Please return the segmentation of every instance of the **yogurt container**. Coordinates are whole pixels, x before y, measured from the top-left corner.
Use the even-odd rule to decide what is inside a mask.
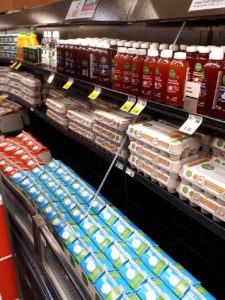
[[[117,234],[118,237],[124,241],[132,234],[132,230],[128,224],[121,219],[118,219],[111,227],[113,231]]]
[[[101,298],[101,299],[105,300],[109,299],[114,300],[121,299],[122,292],[121,291],[115,280],[113,280],[111,276],[107,273],[105,273],[100,277],[94,285],[95,288],[98,294]],[[96,299],[98,298],[97,296]]]
[[[76,194],[82,193],[80,192],[85,189],[85,184],[83,183],[81,179],[77,178],[77,180],[70,185],[71,188],[75,193]]]
[[[94,117],[94,112],[92,111],[82,110],[78,111],[74,110],[68,110],[67,114],[67,118],[68,118],[72,121],[78,124],[79,125],[92,129],[95,122]]]
[[[99,229],[93,233],[90,238],[92,239],[92,240],[101,251],[102,251],[112,243],[111,239],[107,236],[107,234],[101,229]]]
[[[140,258],[143,262],[152,272],[154,274],[157,276],[158,276],[165,270],[168,265],[167,261],[162,258],[157,252],[158,251],[153,251],[152,249],[148,248],[148,249]]]
[[[73,174],[69,172],[68,173],[64,174],[66,175],[60,176],[62,180],[65,184],[70,186],[71,185],[76,181],[77,177]]]
[[[86,128],[80,125],[73,122],[70,122],[69,125],[69,129],[77,134],[81,135],[81,136],[86,138],[90,140],[94,140],[95,136],[95,134],[88,128]]]
[[[61,201],[65,198],[70,196],[69,190],[68,192],[65,188],[64,189],[61,185],[60,187],[55,189],[54,192],[55,197],[60,201]]]
[[[106,224],[107,225],[110,227],[116,222],[117,219],[118,221],[118,217],[114,210],[109,207],[110,206],[106,206],[100,213],[99,216]]]
[[[53,180],[52,180],[48,182],[46,182],[46,185],[49,190],[54,193],[56,190],[60,188],[61,182],[59,180],[55,179]]]
[[[146,279],[143,273],[137,268],[135,264],[134,265],[131,261],[127,261],[126,263],[122,265],[119,269],[119,272],[122,276],[127,282],[131,288],[135,291],[137,291],[140,286],[146,281]]]

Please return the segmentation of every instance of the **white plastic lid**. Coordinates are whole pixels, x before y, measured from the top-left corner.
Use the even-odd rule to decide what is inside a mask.
[[[47,37],[48,36],[48,32],[46,31],[44,31],[44,35],[42,36]]]
[[[165,43],[161,43],[163,44],[160,44],[159,49],[160,51],[164,50],[169,49],[169,44]]]
[[[202,54],[206,53],[206,54],[210,52],[208,47],[202,46],[201,45],[198,49],[199,53],[203,53]]]
[[[114,39],[110,41],[110,45],[115,46],[117,45],[117,40],[114,40]]]
[[[132,43],[130,42],[125,42],[124,46],[125,44],[125,47],[129,48],[127,47],[132,47]]]
[[[180,50],[182,51],[186,51],[186,50],[188,46],[189,45],[183,44],[180,45]]]
[[[136,42],[132,44],[132,47],[137,49],[140,48],[141,48],[141,42]]]
[[[218,47],[215,45],[208,45],[207,48],[211,51],[215,49],[216,48]]]
[[[223,50],[224,49],[218,48],[214,50],[210,53],[209,58],[211,60],[223,60],[224,55]]]
[[[159,43],[158,42],[154,42],[150,44],[154,46],[158,48],[157,49],[159,48]]]
[[[128,48],[127,50],[127,54],[134,55],[138,52],[137,51],[135,48]]]
[[[196,46],[188,46],[186,50],[186,52],[195,53],[197,50]]]
[[[171,58],[173,55],[173,51],[170,49],[165,49],[167,50],[163,50],[161,53],[160,57],[165,58]]]
[[[53,37],[55,38],[59,38],[60,34],[59,36],[59,31],[53,31]]]
[[[104,42],[102,46],[104,49],[109,49],[110,47],[110,43],[106,42]]]
[[[159,55],[159,51],[158,50],[154,50],[148,49],[148,56],[151,57],[157,57]]]
[[[117,44],[118,47],[123,47],[125,44],[125,42],[123,41],[118,41]]]
[[[181,59],[185,60],[187,56],[185,52],[175,52],[174,57],[176,59]]]
[[[127,53],[127,51],[126,47],[120,47],[117,49],[117,53]]]
[[[141,48],[144,49],[148,49],[150,46],[150,42],[145,42],[141,44]]]
[[[140,56],[146,56],[146,49],[138,49],[137,51],[137,55]]]
[[[47,33],[47,37],[51,37],[51,31],[48,31]]]
[[[222,48],[224,53],[225,53],[225,46],[220,46],[221,50]]]
[[[179,46],[176,44],[170,44],[169,49],[173,51],[179,51]]]

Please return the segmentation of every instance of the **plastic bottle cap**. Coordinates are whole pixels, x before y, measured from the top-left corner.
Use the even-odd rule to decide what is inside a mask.
[[[220,48],[218,48],[214,50],[210,53],[209,58],[211,60],[223,60],[224,54],[222,49]]]
[[[156,46],[158,50],[159,44],[159,43],[154,42],[152,43],[151,44],[151,45]]]
[[[178,51],[179,50],[179,46],[176,44],[170,44],[169,49],[173,51]]]
[[[199,53],[206,53],[206,54],[210,52],[208,47],[200,46],[198,49]]]
[[[196,46],[188,46],[186,50],[186,52],[195,53],[197,50]]]
[[[59,31],[53,31],[53,37],[55,38],[59,38]]]
[[[125,42],[125,47],[132,47],[132,43],[130,42]]]
[[[140,42],[136,42],[132,44],[132,47],[137,49],[140,48],[141,48],[141,43]]]
[[[150,42],[145,42],[141,44],[141,48],[144,49],[148,49],[150,46]]]
[[[117,44],[118,47],[123,47],[125,44],[125,42],[123,41],[118,41]]]
[[[110,43],[106,42],[104,42],[102,47],[105,49],[109,49],[110,47]]]
[[[48,36],[48,32],[46,31],[44,31],[44,37],[47,37]]]
[[[127,51],[126,47],[120,47],[117,49],[117,53],[127,53]]]
[[[150,49],[153,50],[158,50],[159,46],[158,46],[154,43],[153,42],[150,46]]]
[[[135,48],[128,48],[127,50],[127,54],[134,55],[138,52],[137,51]]]
[[[174,57],[176,59],[184,59],[182,60],[186,59],[187,56],[185,52],[175,52]]]
[[[82,40],[81,45],[84,46],[88,46],[89,45],[89,41],[87,40]]]
[[[144,49],[138,49],[137,51],[137,55],[140,56],[146,56],[146,50]]]
[[[169,49],[169,44],[165,43],[163,43],[159,45],[159,49],[160,51],[163,50]]]
[[[165,58],[171,58],[173,55],[173,51],[170,49],[166,49],[168,50],[163,50],[161,53],[160,57]]]
[[[189,45],[183,44],[180,45],[180,50],[182,51],[186,51],[186,50],[188,46]]]
[[[214,45],[208,45],[207,48],[211,51],[215,49],[216,48],[218,47]]]
[[[151,57],[157,57],[159,55],[159,51],[158,50],[154,50],[148,49],[148,56]]]
[[[115,46],[117,45],[117,40],[111,40],[110,43],[110,45]]]
[[[51,32],[49,30],[47,33],[47,37],[51,37]],[[25,34],[24,32],[23,34]]]

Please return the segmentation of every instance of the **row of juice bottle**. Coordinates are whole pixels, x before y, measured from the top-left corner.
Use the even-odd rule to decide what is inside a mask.
[[[39,44],[36,33],[32,32],[20,32],[18,35],[16,47],[16,60],[21,61],[25,60],[24,59],[24,51],[23,51],[25,47],[34,47],[39,45]]]

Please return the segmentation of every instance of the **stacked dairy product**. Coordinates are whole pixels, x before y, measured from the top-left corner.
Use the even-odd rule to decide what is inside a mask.
[[[15,59],[16,57],[16,46],[18,35],[19,34],[1,34],[0,37],[0,58],[11,59]]]
[[[204,158],[192,163],[184,165],[181,171],[180,175],[182,180],[180,184],[177,188],[177,192],[178,192],[181,200],[189,200],[191,206],[195,206],[200,207],[203,214],[212,214],[213,220],[218,221],[225,221],[225,180],[224,182],[225,174],[225,160],[224,162],[225,152],[224,146],[225,144],[225,140],[217,137],[213,139],[211,144],[212,148],[213,154],[211,158]]]
[[[94,299],[174,299],[203,299],[216,299],[201,286],[199,281],[161,249],[151,238],[146,235],[121,212],[106,199],[100,195],[93,201],[96,190],[86,182],[76,173],[60,161],[52,160],[47,166],[43,165],[35,166],[31,171],[23,170],[6,173],[5,169],[1,169],[11,180],[32,202],[43,216],[51,230],[55,233],[61,246],[77,273],[84,282]],[[91,209],[87,212],[91,203]],[[2,163],[0,158],[0,167]]]
[[[130,124],[139,119],[133,116],[118,110],[110,110],[106,111],[100,110],[95,110],[95,119],[96,123],[94,125],[93,130],[96,134],[95,143],[107,151],[113,154],[116,154],[125,138],[127,129]],[[119,156],[123,159],[127,159],[129,155],[127,147],[127,143],[125,142],[120,152]]]
[[[178,127],[166,124],[156,121],[149,121],[130,125],[127,131],[127,133],[130,139],[129,149],[131,153],[129,159],[131,166],[142,172],[147,177],[151,177],[152,181],[158,182],[163,187],[167,187],[168,191],[174,194],[179,183],[179,173],[183,165],[198,159],[198,152],[200,147],[201,137],[198,135],[191,136],[178,131]]]
[[[9,75],[10,69],[9,67],[0,67],[0,91],[4,92],[8,92],[9,88],[8,86],[9,82],[8,73]]]

